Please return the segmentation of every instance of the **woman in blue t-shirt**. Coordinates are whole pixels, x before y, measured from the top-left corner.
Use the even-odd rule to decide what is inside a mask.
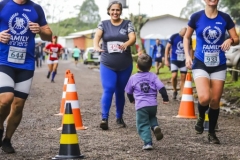
[[[101,101],[102,113],[102,120],[99,126],[104,130],[108,130],[108,120],[113,94],[115,94],[116,113],[117,123],[120,127],[126,127],[125,123],[123,120],[123,113],[125,102],[124,89],[127,83],[132,71],[132,58],[130,48],[131,45],[135,44],[136,38],[132,24],[129,20],[124,20],[120,18],[122,11],[122,5],[119,1],[114,1],[109,4],[107,10],[107,14],[110,15],[111,19],[100,22],[97,28],[94,39],[94,49],[99,52],[101,52],[100,71],[101,80],[103,89],[103,93]],[[100,39],[102,39],[102,47],[99,46]]]
[[[219,114],[219,104],[221,96],[223,91],[224,83],[226,75],[226,62],[225,51],[229,50],[231,45],[237,45],[239,41],[233,22],[229,15],[217,10],[217,7],[219,0],[212,1],[208,0],[205,0],[206,5],[205,10],[200,11],[193,14],[190,19],[188,26],[187,31],[184,37],[184,47],[186,59],[186,67],[193,70],[192,71],[195,82],[198,96],[198,105],[199,117],[195,126],[195,130],[196,130],[198,134],[202,134],[204,129],[203,125],[205,118],[205,113],[208,109],[209,123],[208,139],[209,143],[220,144],[220,142],[215,133],[215,126],[216,126]],[[196,32],[196,43],[195,58],[193,61],[189,55],[189,49],[190,39],[194,31]],[[229,34],[231,38],[225,39],[225,34],[226,30]]]

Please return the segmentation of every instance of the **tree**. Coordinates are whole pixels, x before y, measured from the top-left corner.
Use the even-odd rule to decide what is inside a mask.
[[[132,14],[130,14],[130,19],[135,29],[136,39],[140,49],[143,50],[144,50],[144,46],[141,39],[140,34],[141,29],[145,23],[149,20],[146,16],[147,15],[139,15],[135,16]],[[131,54],[137,54],[135,53],[137,52],[133,53]]]
[[[80,8],[77,20],[77,22],[76,22],[79,27],[86,28],[96,28],[97,25],[101,19],[99,13],[99,9],[97,5],[96,5],[94,0],[85,0]],[[82,30],[81,28],[80,30]]]
[[[221,5],[226,7],[227,11],[234,19],[235,20],[239,23],[240,23],[240,1],[238,0],[221,0],[220,3],[221,1]]]
[[[181,10],[180,17],[184,18],[189,19],[192,14],[197,11],[202,10],[204,9],[205,5],[202,1],[198,0],[188,0],[188,1],[185,7]]]

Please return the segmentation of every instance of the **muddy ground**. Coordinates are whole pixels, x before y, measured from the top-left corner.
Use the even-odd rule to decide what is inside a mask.
[[[143,144],[136,131],[135,122],[135,113],[134,106],[127,101],[125,109],[124,119],[128,128],[117,128],[115,121],[115,109],[114,102],[111,110],[109,124],[111,129],[107,131],[103,131],[98,127],[101,119],[100,102],[102,90],[98,71],[93,70],[82,64],[77,67],[70,61],[61,61],[56,78],[56,83],[50,83],[50,80],[46,78],[47,66],[45,65],[41,68],[37,68],[35,74],[31,92],[26,104],[22,121],[15,133],[12,139],[13,146],[15,147],[16,153],[10,155],[0,152],[0,160],[41,160],[50,159],[59,153],[59,143],[61,131],[55,130],[61,126],[61,117],[53,115],[59,112],[61,99],[64,76],[66,69],[70,69],[74,75],[76,83],[82,116],[83,124],[89,129],[85,130],[77,131],[81,153],[85,155],[85,159],[94,160],[164,160],[173,159],[196,160],[200,159],[209,160],[240,160],[240,117],[235,115],[227,114],[223,111],[221,111],[218,124],[219,128],[218,136],[222,145],[216,145],[208,144],[207,139],[207,131],[200,135],[196,135],[194,129],[195,120],[187,119],[179,119],[172,116],[177,116],[180,102],[171,100],[169,105],[162,105],[162,101],[159,95],[158,119],[164,135],[164,139],[158,142],[154,140],[154,150],[150,151],[142,151],[141,149]],[[169,89],[170,99],[172,94]]]

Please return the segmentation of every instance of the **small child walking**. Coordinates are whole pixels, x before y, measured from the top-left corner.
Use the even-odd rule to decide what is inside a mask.
[[[128,98],[130,102],[135,104],[136,114],[136,123],[137,131],[144,143],[143,150],[149,150],[153,149],[153,142],[152,144],[151,129],[155,136],[157,141],[162,140],[163,136],[156,117],[157,109],[157,95],[159,91],[163,99],[163,103],[168,103],[169,99],[165,88],[163,83],[161,82],[156,74],[149,72],[151,68],[152,64],[152,58],[146,54],[142,54],[138,56],[137,64],[138,72],[131,76],[125,88],[125,92],[127,93]]]

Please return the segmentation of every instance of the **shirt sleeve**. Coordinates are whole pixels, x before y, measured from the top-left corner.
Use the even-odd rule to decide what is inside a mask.
[[[37,23],[41,26],[43,26],[47,24],[46,17],[45,19],[45,14],[41,6],[36,4],[35,3],[34,7],[38,15],[38,19]]]
[[[130,23],[129,21],[128,26],[128,34],[132,32],[135,32],[134,27],[131,21]]]
[[[164,85],[155,74],[155,81],[156,89],[159,90],[164,87]]]
[[[97,27],[99,29],[103,31],[103,25],[102,21],[100,22],[99,23]]]
[[[49,43],[46,47],[46,49],[50,49],[51,45]]]

